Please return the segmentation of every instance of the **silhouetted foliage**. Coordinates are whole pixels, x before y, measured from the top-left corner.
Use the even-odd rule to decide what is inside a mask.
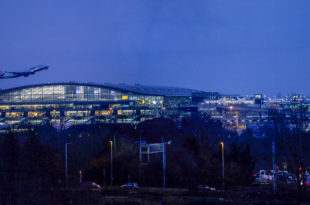
[[[64,150],[65,144],[69,142],[68,147],[68,163],[69,187],[79,187],[79,170],[83,172],[83,181],[93,181],[102,185],[107,185],[111,183],[110,177],[111,171],[111,147],[109,141],[113,141],[113,184],[117,186],[130,182],[137,182],[142,186],[162,186],[163,182],[162,159],[162,153],[152,155],[148,163],[139,160],[139,145],[136,141],[143,140],[149,143],[158,143],[172,141],[167,147],[167,156],[166,183],[168,187],[187,187],[194,188],[201,183],[216,187],[221,187],[222,179],[221,151],[220,142],[225,141],[225,167],[226,183],[232,186],[236,185],[249,184],[255,163],[251,153],[251,144],[248,139],[251,134],[243,134],[239,139],[236,134],[223,129],[220,122],[207,118],[196,118],[183,119],[181,123],[168,119],[162,118],[145,121],[139,125],[119,124],[75,125],[66,130],[62,129],[58,131],[50,126],[38,127],[26,133],[21,133],[17,135],[10,133],[4,136],[2,141],[1,158],[2,167],[1,178],[1,184],[5,178],[19,190],[28,190],[19,197],[30,199],[40,190],[54,190],[60,187],[65,187],[65,154]],[[21,140],[22,147],[17,139]],[[232,138],[227,138],[228,134]]]

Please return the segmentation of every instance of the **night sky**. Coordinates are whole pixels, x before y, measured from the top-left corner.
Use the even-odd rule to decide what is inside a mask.
[[[310,75],[310,0],[304,0],[111,0],[51,0],[47,1],[41,0],[0,0],[0,70],[21,71],[37,64],[50,64],[50,69],[26,78],[0,80],[0,89],[44,82],[63,82],[72,81],[101,83],[105,82],[186,87],[229,94],[252,94],[260,92],[271,95],[301,92],[310,95],[309,79]]]

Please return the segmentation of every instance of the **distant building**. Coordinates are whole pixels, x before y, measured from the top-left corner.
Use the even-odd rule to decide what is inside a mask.
[[[254,96],[255,104],[257,104],[261,106],[263,102],[263,95],[261,94],[257,94]]]

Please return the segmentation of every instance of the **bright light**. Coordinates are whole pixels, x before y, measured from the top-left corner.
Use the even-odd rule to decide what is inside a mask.
[[[233,108],[233,106],[229,106],[229,109],[232,110]]]

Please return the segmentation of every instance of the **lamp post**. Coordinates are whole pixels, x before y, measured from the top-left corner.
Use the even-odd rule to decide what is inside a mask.
[[[238,110],[233,107],[235,106],[229,106],[229,110],[232,111],[235,109],[236,120],[235,124],[237,132],[239,129],[239,114]]]
[[[274,171],[273,178],[273,189],[274,193],[277,193],[277,171],[276,166],[277,168],[276,163],[276,152],[275,141],[273,138],[272,145],[272,150],[273,170]]]
[[[70,143],[71,144],[71,142],[69,143],[65,143],[65,174],[66,182],[66,186],[68,186],[68,162],[67,151],[67,147]]]
[[[162,143],[163,149],[163,191],[165,192],[166,185],[165,182],[165,177],[166,163],[166,143]]]
[[[79,179],[81,185],[82,183],[82,170],[80,170],[79,173],[80,181]]]
[[[224,192],[224,186],[225,188],[224,183],[224,143],[223,142],[219,143],[221,144],[222,150],[222,188]]]
[[[110,142],[111,150],[111,157],[110,155],[111,159],[110,157],[111,165],[111,177],[110,175],[111,179],[111,187],[113,184],[113,141],[112,140],[108,141]]]
[[[162,137],[162,141],[163,157],[163,190],[165,193],[166,185],[166,178],[165,180],[166,176],[165,178],[166,166],[166,144],[171,144],[172,141],[164,142],[163,143],[163,139]]]

